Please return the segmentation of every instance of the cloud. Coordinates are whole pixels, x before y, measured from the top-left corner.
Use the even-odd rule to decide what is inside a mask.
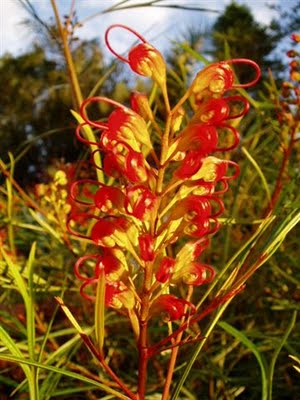
[[[104,44],[104,31],[112,24],[121,23],[129,26],[136,30],[146,37],[154,46],[163,51],[170,45],[170,40],[177,38],[190,27],[205,29],[218,14],[202,12],[193,12],[157,7],[142,7],[110,12],[95,17],[84,22],[83,27],[77,30],[76,35],[81,39],[99,39],[100,43]],[[30,30],[20,23],[29,16],[16,0],[0,0],[1,30],[0,55],[7,51],[15,54],[19,54],[25,51],[32,42],[34,35],[30,34]],[[77,0],[75,4],[76,13],[80,21],[113,5],[119,3],[119,0]],[[238,3],[250,6],[255,18],[260,22],[268,24],[274,15],[274,11],[267,8],[265,4],[266,0],[255,0],[250,2],[245,0],[238,0]],[[111,36],[111,44],[122,53],[132,45],[134,38],[122,30],[115,30]],[[49,0],[31,0],[32,4],[38,11],[42,19],[48,21],[53,14]],[[203,1],[203,6],[222,11],[231,0],[212,0],[208,2]],[[61,17],[69,12],[71,0],[56,0]],[[131,0],[127,4],[141,3],[146,0]],[[178,4],[189,4],[183,0],[178,0]],[[268,0],[273,4],[278,4],[278,0]],[[175,0],[169,2],[177,4]]]
[[[13,54],[19,53],[24,51],[29,44],[31,43],[32,37],[28,28],[21,23],[28,17],[26,12],[16,1],[12,0],[1,0],[0,3],[1,32],[0,33],[0,55],[4,54],[5,52],[9,52]]]

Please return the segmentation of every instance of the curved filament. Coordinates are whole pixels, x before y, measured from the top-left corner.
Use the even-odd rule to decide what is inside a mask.
[[[100,146],[100,142],[92,142],[82,137],[80,133],[81,129],[85,126],[89,126],[90,125],[86,122],[83,123],[78,125],[75,131],[75,135],[78,140],[83,143],[89,145],[93,145]]]
[[[94,206],[94,201],[93,203],[80,200],[77,198],[78,192],[77,187],[81,184],[90,183],[96,186],[104,186],[104,185],[97,181],[90,179],[83,179],[73,182],[70,188],[70,196],[72,200],[80,204],[87,206]]]
[[[108,129],[108,127],[107,123],[99,121],[94,121],[89,119],[86,114],[86,109],[89,104],[94,103],[98,103],[103,102],[107,104],[111,105],[117,108],[120,108],[125,109],[127,108],[120,103],[119,103],[111,99],[101,96],[96,96],[88,98],[84,101],[83,101],[80,107],[80,114],[83,119],[86,123],[87,124],[94,127],[106,130]]]
[[[100,254],[92,254],[90,255],[86,255],[78,259],[74,266],[74,273],[77,278],[82,281],[86,281],[92,279],[87,276],[81,274],[80,270],[84,265],[85,261],[91,259],[98,259],[99,255]]]
[[[236,172],[232,175],[228,176],[223,176],[222,179],[224,181],[232,180],[237,178],[240,172],[240,168],[238,164],[232,161],[228,160],[225,160],[227,161],[223,161],[228,165],[230,165],[234,167],[235,171]]]
[[[105,41],[106,45],[111,52],[113,54],[120,60],[124,62],[129,64],[129,62],[128,58],[126,58],[117,53],[112,47],[109,42],[109,34],[112,29],[119,28],[124,29],[130,32],[134,35],[140,40],[144,43],[147,43],[143,36],[142,36],[137,32],[131,28],[125,25],[121,24],[116,24],[112,25],[106,30],[105,35]]]
[[[240,113],[234,115],[230,115],[226,117],[226,120],[230,120],[242,117],[248,113],[250,106],[249,101],[248,103],[247,99],[242,96],[241,96],[235,95],[237,96],[230,96],[225,98],[225,99],[227,102],[231,102],[231,101],[235,102],[239,101],[239,102],[243,103],[244,107]]]
[[[234,149],[238,145],[240,140],[240,136],[237,130],[238,129],[236,129],[230,125],[227,125],[223,124],[218,126],[220,127],[218,128],[224,128],[230,130],[233,134],[233,138],[234,138],[233,142],[230,146],[223,148],[215,148],[215,151],[224,152]]]
[[[250,87],[256,84],[260,78],[261,74],[261,71],[257,63],[249,59],[239,58],[241,59],[234,59],[226,61],[226,63],[231,64],[246,64],[254,68],[256,74],[254,79],[252,81],[245,83],[233,84],[232,86],[233,90],[235,88],[245,88]]]

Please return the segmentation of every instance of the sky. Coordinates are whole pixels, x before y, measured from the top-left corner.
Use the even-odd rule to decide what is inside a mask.
[[[104,32],[111,24],[120,23],[126,24],[141,33],[155,46],[162,51],[169,45],[170,41],[180,37],[189,27],[204,29],[212,24],[218,14],[212,12],[204,13],[163,8],[153,7],[122,10],[96,16],[90,19],[84,20],[107,8],[120,2],[120,0],[75,0],[75,7],[79,21],[83,21],[83,26],[76,31],[76,35],[81,39],[89,39],[98,38],[103,43]],[[20,4],[18,0],[0,0],[0,56],[7,52],[18,55],[27,51],[35,38],[34,34],[22,23],[28,16],[27,12]],[[238,0],[238,4],[247,4],[258,22],[268,24],[276,14],[268,8],[266,4],[278,4],[279,0]],[[163,0],[162,3],[192,5],[200,6],[222,12],[230,0]],[[50,0],[30,0],[43,20],[48,21],[53,15]],[[112,44],[121,52],[130,46],[130,37],[120,30],[116,30],[112,36]],[[60,15],[68,14],[72,0],[56,0]],[[147,0],[128,0],[128,4],[144,3]]]

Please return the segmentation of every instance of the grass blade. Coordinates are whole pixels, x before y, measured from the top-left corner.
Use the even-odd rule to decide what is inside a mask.
[[[254,343],[249,340],[246,335],[229,324],[224,321],[222,321],[217,324],[228,333],[234,337],[247,347],[253,354],[257,360],[260,367],[261,373],[262,389],[262,393],[261,400],[268,400],[268,390],[267,369],[267,365],[265,359],[254,344]]]
[[[88,384],[93,384],[94,387],[102,390],[107,393],[113,394],[116,398],[123,400],[130,400],[130,398],[124,395],[104,384],[95,380],[86,377],[76,373],[69,371],[56,367],[43,364],[31,360],[27,360],[21,357],[15,356],[14,355],[0,354],[0,359],[3,360],[21,364],[21,365],[25,364],[25,366],[29,366],[29,365],[43,369],[60,374],[67,377],[81,381]]]
[[[270,364],[268,382],[269,382],[268,389],[268,400],[272,400],[272,393],[273,379],[276,361],[281,350],[288,338],[295,325],[297,316],[297,311],[294,311],[292,316],[291,321],[286,330],[282,338],[274,352]]]

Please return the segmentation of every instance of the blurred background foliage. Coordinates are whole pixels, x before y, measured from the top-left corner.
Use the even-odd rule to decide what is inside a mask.
[[[83,244],[73,243],[66,233],[65,223],[68,215],[67,190],[72,179],[77,173],[75,161],[86,158],[85,150],[74,138],[75,121],[70,112],[74,105],[58,30],[53,20],[42,21],[31,6],[27,20],[38,33],[36,42],[30,51],[19,56],[6,54],[0,58],[0,77],[3,87],[0,102],[1,188],[0,195],[0,244],[5,254],[0,260],[1,281],[0,296],[0,322],[15,340],[22,354],[28,355],[25,310],[7,260],[19,267],[24,280],[31,280],[29,294],[35,302],[36,360],[57,367],[63,366],[83,376],[105,380],[82,346],[78,336],[55,307],[54,296],[65,294],[65,299],[84,326],[92,324],[92,309],[78,297],[78,283],[71,272],[77,255],[85,249]],[[291,61],[285,57],[285,51],[292,48],[291,34],[300,30],[299,0],[294,8],[279,7],[278,19],[267,26],[258,23],[247,7],[232,1],[207,32],[189,28],[181,41],[174,42],[166,55],[170,70],[169,80],[170,96],[173,104],[183,92],[194,73],[209,60],[247,57],[257,62],[262,68],[263,78],[251,94],[251,110],[239,127],[242,139],[240,148],[231,155],[241,165],[241,175],[224,198],[227,210],[223,228],[213,239],[211,249],[205,253],[205,260],[220,270],[226,263],[256,231],[261,220],[272,211],[277,220],[260,240],[256,252],[252,253],[245,265],[253,263],[259,251],[289,214],[300,208],[299,189],[299,105],[293,103],[293,90],[283,93],[282,84],[290,81]],[[224,315],[224,321],[238,330],[240,338],[222,322],[214,331],[188,377],[181,399],[227,399],[256,400],[261,398],[261,374],[255,353],[266,367],[269,382],[273,381],[273,390],[265,400],[299,400],[299,376],[289,355],[299,358],[300,346],[299,321],[288,332],[295,311],[299,309],[299,238],[299,225],[287,237],[274,256],[249,280],[246,290],[235,299]],[[70,46],[79,82],[84,98],[91,94],[107,96],[128,105],[131,90],[149,91],[148,83],[140,79],[129,82],[122,64],[104,62],[103,51],[96,41],[81,41],[76,38],[76,17],[74,17]],[[132,354],[135,350],[124,321],[113,313],[107,312],[107,347],[115,348],[108,355],[112,366],[129,382],[134,381],[129,371],[135,368]],[[41,399],[105,399],[103,392],[84,381],[77,381],[51,371],[40,371]],[[0,385],[1,400],[15,392],[12,398],[28,400],[23,369],[2,359]],[[154,400],[157,384],[163,379],[162,370],[165,360],[163,354],[153,364],[153,373],[149,378]],[[33,242],[37,243],[33,275],[29,279],[27,258]],[[181,355],[181,363],[177,370],[178,380],[192,350],[188,345]],[[248,80],[246,69],[237,72],[240,82]],[[80,174],[88,175],[89,166],[85,166]],[[159,97],[154,105],[162,113]],[[246,346],[245,336],[253,345]],[[108,110],[102,109],[103,117]]]

